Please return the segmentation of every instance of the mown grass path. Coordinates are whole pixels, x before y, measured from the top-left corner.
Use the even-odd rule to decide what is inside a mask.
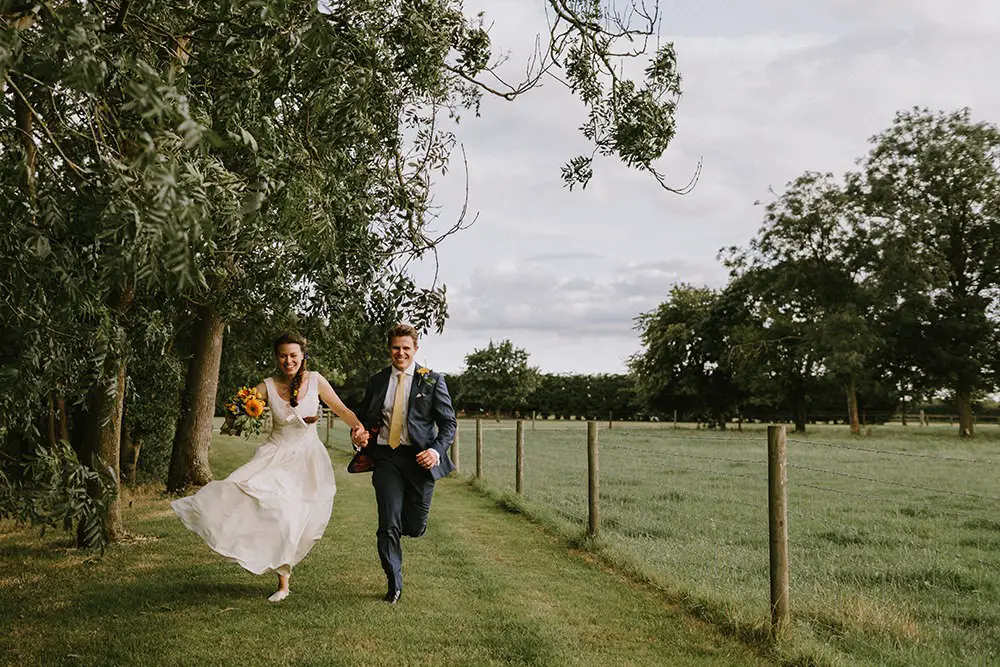
[[[64,534],[50,533],[43,539],[35,532],[0,524],[0,665],[451,665],[658,665],[727,666],[767,664],[765,659],[666,602],[657,594],[566,550],[565,543],[515,514],[505,513],[462,481],[449,479],[438,484],[427,537],[405,541],[405,596],[394,608],[379,601],[385,587],[374,549],[375,508],[369,475],[346,475],[344,454],[333,453],[339,487],[333,516],[325,537],[293,574],[291,597],[279,605],[265,601],[274,584],[271,577],[256,577],[214,555],[173,517],[166,499],[153,492],[135,495],[125,518],[138,539],[110,549],[103,558],[73,550]],[[233,440],[218,440],[213,455],[220,476],[248,457],[252,448]]]

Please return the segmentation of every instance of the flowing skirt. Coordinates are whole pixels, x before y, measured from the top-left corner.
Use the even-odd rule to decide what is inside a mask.
[[[292,441],[269,440],[259,447],[251,461],[236,470],[224,480],[210,482],[193,495],[172,502],[171,506],[186,527],[203,538],[210,548],[255,574],[274,572],[287,575],[306,555],[323,534],[330,518],[336,488],[333,470],[327,451],[314,433]]]

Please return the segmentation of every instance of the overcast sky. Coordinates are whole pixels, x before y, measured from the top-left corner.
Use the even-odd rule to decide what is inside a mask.
[[[513,103],[484,98],[481,118],[466,117],[455,130],[468,156],[469,207],[480,216],[475,226],[446,240],[440,250],[440,278],[448,287],[450,315],[444,335],[423,338],[417,360],[443,372],[461,372],[466,353],[507,338],[530,353],[530,363],[545,372],[579,373],[624,372],[627,357],[640,349],[632,318],[659,305],[676,282],[721,286],[727,278],[716,257],[723,246],[747,244],[760,225],[763,209],[753,204],[806,170],[845,172],[867,151],[868,138],[888,127],[896,111],[919,105],[947,111],[969,106],[975,119],[1000,123],[1000,2],[993,0],[666,0],[661,3],[663,37],[675,43],[683,82],[676,138],[659,166],[678,186],[686,183],[701,158],[705,162],[694,192],[682,197],[661,190],[651,178],[607,160],[599,162],[588,189],[569,191],[561,184],[560,167],[570,157],[588,151],[577,130],[584,117],[582,106],[555,81]],[[465,3],[469,11],[485,10],[495,53],[509,51],[513,63],[525,62],[536,34],[546,30],[545,0],[491,0]],[[457,161],[449,177],[436,184],[436,202],[442,206],[442,225],[457,217],[464,195],[464,172]],[[426,280],[426,266],[417,271]]]

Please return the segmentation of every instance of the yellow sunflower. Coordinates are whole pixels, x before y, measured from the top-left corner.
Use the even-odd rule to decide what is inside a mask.
[[[261,416],[264,410],[264,403],[260,400],[256,398],[252,398],[244,403],[244,409],[247,415],[255,419]]]

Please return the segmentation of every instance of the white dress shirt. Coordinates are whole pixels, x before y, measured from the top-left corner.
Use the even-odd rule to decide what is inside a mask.
[[[407,412],[409,399],[415,368],[415,363],[411,362],[410,366],[403,371],[399,371],[394,365],[391,369],[391,373],[382,409],[383,424],[379,431],[377,442],[382,445],[387,445],[392,416],[393,406],[396,388],[401,376],[404,383],[404,400],[400,446],[409,444],[407,421]]]

